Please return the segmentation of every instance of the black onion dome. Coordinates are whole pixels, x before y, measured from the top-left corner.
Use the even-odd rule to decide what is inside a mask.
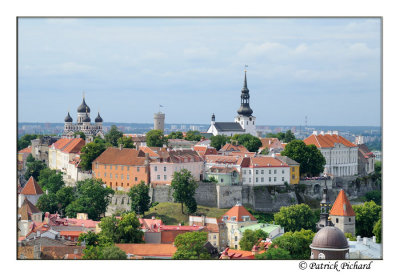
[[[90,122],[91,120],[87,113],[86,113],[82,120],[82,122]]]
[[[69,111],[67,115],[68,116],[66,116],[64,121],[67,122],[72,122],[73,120],[69,113]]]
[[[346,249],[349,247],[348,242],[344,234],[341,230],[336,227],[332,226],[326,226],[317,232],[314,237],[311,245],[309,246],[312,248],[318,248],[339,249]]]
[[[87,112],[90,113],[90,109],[88,105],[86,104],[85,99],[84,97],[83,100],[80,106],[78,107],[77,112],[79,113],[83,113]]]
[[[250,108],[249,101],[250,97],[248,88],[247,87],[247,80],[246,71],[245,73],[244,84],[242,89],[241,92],[241,105],[237,112],[238,112],[239,115],[247,116],[251,116],[253,112],[254,111]]]
[[[98,112],[98,116],[95,118],[95,122],[98,123],[99,122],[103,122],[103,120],[99,114]]]

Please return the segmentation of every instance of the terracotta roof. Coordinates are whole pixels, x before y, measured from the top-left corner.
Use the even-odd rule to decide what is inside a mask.
[[[53,143],[51,147],[55,146],[54,147],[54,148],[61,151],[65,153],[79,153],[81,149],[85,144],[85,141],[81,138],[74,138],[70,139],[66,138],[62,138]]]
[[[73,236],[78,236],[82,233],[84,233],[84,231],[60,231],[60,236],[66,236],[64,237]]]
[[[131,254],[139,256],[163,257],[172,257],[176,251],[178,249],[172,244],[114,244],[122,250],[127,254]]]
[[[37,183],[33,177],[34,176],[31,176],[28,181],[23,188],[20,193],[24,195],[39,195],[43,194],[43,192],[41,188]]]
[[[217,155],[206,155],[205,158],[207,163],[227,164],[235,164],[240,165],[243,159],[242,157],[238,156]]]
[[[253,157],[257,155],[257,153],[255,152],[231,152],[227,155],[232,156],[250,157]]]
[[[261,142],[262,142],[262,146],[263,148],[267,147],[268,149],[272,147],[274,146],[272,145],[278,145],[280,144],[280,140],[279,142],[278,138],[260,138]]]
[[[251,221],[257,221],[256,219],[246,208],[239,204],[237,204],[233,207],[222,216],[221,218],[224,218],[225,216],[229,217],[226,219],[230,221],[232,220],[239,222],[243,222],[243,216],[249,216]],[[232,217],[236,217],[233,219],[232,218]]]
[[[239,171],[235,168],[229,167],[218,166],[214,166],[210,168],[209,171],[213,173],[228,173],[237,172]]]
[[[283,156],[277,155],[277,159],[278,159],[283,162],[289,165],[294,166],[299,166],[300,164],[294,160],[286,156]]]
[[[218,224],[208,223],[205,224],[205,229],[209,231],[210,232],[215,233],[219,233],[219,228]]]
[[[204,226],[188,226],[170,225],[161,225],[160,228],[161,231],[179,230],[184,231],[198,231],[204,229]]]
[[[146,158],[144,157],[138,157],[139,152],[135,149],[127,148],[123,148],[120,150],[119,148],[109,147],[98,157],[92,162],[96,163],[105,164],[128,165],[144,165],[145,163]]]
[[[242,166],[245,167],[255,168],[262,167],[289,167],[287,164],[280,160],[276,158],[267,156],[259,156],[255,157],[251,157],[250,159],[250,162],[248,166]]]
[[[32,147],[30,146],[27,147],[19,151],[18,153],[31,153]]]
[[[161,219],[147,219],[139,218],[139,221],[141,225],[141,229],[143,229],[154,232],[158,232],[159,230],[159,228],[163,223]]]
[[[196,145],[195,144],[194,149],[200,156],[209,155],[217,155],[218,153],[216,149],[212,147],[208,147],[207,145]]]
[[[348,147],[355,147],[357,146],[341,136],[335,134],[329,135],[331,134],[326,134],[322,135],[322,134],[317,135],[313,134],[308,137],[308,138],[304,139],[305,145],[309,145],[313,144],[317,146],[317,148],[333,148],[335,143],[340,143]]]
[[[31,220],[31,215],[37,213],[41,213],[41,211],[27,199],[25,198],[23,203],[21,207],[19,208],[18,213],[20,216],[21,214],[21,220]]]
[[[339,193],[330,211],[330,215],[341,216],[355,216],[355,213],[343,189],[339,192]]]
[[[252,252],[252,251],[237,250],[235,249],[226,248],[221,254],[220,259],[223,259],[224,255],[225,257],[228,256],[229,258],[230,259],[255,259],[255,257]]]
[[[241,145],[235,145],[228,143],[224,145],[220,150],[221,152],[230,151],[245,152],[249,152],[246,147],[245,147]]]

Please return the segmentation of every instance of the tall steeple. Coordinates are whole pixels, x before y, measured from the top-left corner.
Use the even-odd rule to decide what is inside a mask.
[[[243,87],[241,91],[241,105],[238,111],[237,111],[239,115],[247,116],[251,116],[253,112],[253,111],[250,107],[249,102],[250,94],[249,96],[249,91],[247,87],[247,70],[245,70],[244,83]]]
[[[329,217],[329,213],[331,208],[331,204],[328,197],[328,189],[326,183],[326,178],[325,181],[325,187],[323,188],[323,192],[322,199],[320,203],[320,219],[316,226],[317,230],[329,225],[330,218]]]

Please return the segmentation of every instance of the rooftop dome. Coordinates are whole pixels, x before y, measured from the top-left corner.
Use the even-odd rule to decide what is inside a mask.
[[[77,112],[80,113],[86,113],[84,112],[90,113],[90,109],[88,105],[86,104],[85,99],[84,97],[83,100],[80,106],[78,107]]]
[[[103,122],[103,120],[99,114],[98,112],[98,115],[95,119],[96,124],[98,122]]]
[[[84,117],[82,118],[82,122],[90,122],[91,120],[87,113],[86,113]]]
[[[64,121],[67,122],[72,122],[73,120],[69,113],[69,111],[67,115],[68,116],[66,116]]]
[[[349,248],[348,242],[344,234],[341,230],[336,227],[332,226],[326,226],[317,232],[314,237],[311,245],[309,246],[312,248],[318,248],[339,249],[345,249]]]

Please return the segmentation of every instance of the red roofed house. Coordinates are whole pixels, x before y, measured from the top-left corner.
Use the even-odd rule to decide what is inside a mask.
[[[127,254],[128,259],[171,259],[177,250],[177,248],[171,244],[114,244],[122,250]]]
[[[237,259],[244,260],[251,260],[255,259],[255,254],[251,251],[246,251],[242,250],[230,249],[228,246],[221,254],[220,258],[218,259],[227,260],[239,260]]]
[[[161,243],[166,244],[164,243],[169,244],[174,243],[176,236],[188,232],[197,232],[204,231],[205,226],[183,226],[179,225],[161,225],[159,229],[160,229],[161,235]]]
[[[53,143],[49,148],[49,168],[62,171],[62,172],[67,173],[68,166],[71,161],[80,153],[81,149],[85,144],[85,140],[78,138],[62,138]]]
[[[32,150],[32,147],[30,146],[28,147],[23,149],[19,151],[18,152],[18,171],[21,171],[23,173],[25,170],[26,165],[26,161],[27,157],[31,154]]]
[[[29,200],[33,205],[37,205],[36,204],[40,196],[43,195],[43,191],[39,185],[32,176],[31,176],[28,181],[25,185],[21,190],[19,194],[18,205],[20,208],[25,199]]]
[[[246,158],[242,164],[242,181],[244,185],[254,186],[277,185],[284,185],[286,181],[289,184],[291,180],[290,171],[290,166],[284,162],[274,157],[266,156],[258,156],[256,157],[250,157]]]
[[[221,248],[224,244],[233,249],[240,249],[239,243],[241,234],[239,229],[246,226],[252,225],[257,223],[256,218],[244,207],[239,203],[238,203],[228,211],[222,216],[220,220],[225,224],[226,228],[221,228],[220,232],[221,240]],[[222,242],[225,241],[226,243]]]
[[[235,145],[228,143],[227,143],[218,151],[224,154],[228,154],[232,152],[249,152],[246,147],[245,147],[241,145]]]
[[[34,205],[27,199],[25,198],[22,205],[21,206],[18,210],[18,236],[25,236],[29,233],[31,224],[35,222],[41,222],[42,220],[42,212]]]
[[[208,241],[215,247],[219,250],[221,249],[220,242],[222,243],[222,241],[220,241],[220,236],[219,234],[220,230],[220,226],[219,226],[221,222],[218,222],[217,218],[202,216],[189,216],[189,225],[194,226],[205,226],[204,231],[208,231]],[[225,240],[224,243],[226,243]]]
[[[332,223],[344,233],[351,233],[354,237],[355,233],[355,213],[343,189],[339,193],[330,211],[330,215]]]
[[[282,144],[279,140],[278,138],[260,138],[262,145],[259,149],[259,153],[260,152],[265,149],[268,149],[269,154],[276,153],[280,153],[284,148]]]
[[[150,219],[139,218],[139,221],[141,225],[141,229],[144,233],[144,239],[145,243],[157,243],[157,244],[161,243],[161,233],[160,228],[163,224],[162,220],[160,219],[156,219],[153,217]]]
[[[327,133],[322,132],[318,135],[315,131],[311,136],[307,137],[304,141],[306,145],[314,145],[320,150],[322,154],[325,158],[326,162],[324,173],[330,175],[339,177],[344,176],[353,176],[358,174],[358,146],[352,143],[346,139],[341,136],[339,136],[337,132],[332,132],[328,131]]]
[[[216,155],[218,154],[217,150],[213,147],[211,147],[207,145],[195,145],[193,149],[203,158],[207,155]]]

